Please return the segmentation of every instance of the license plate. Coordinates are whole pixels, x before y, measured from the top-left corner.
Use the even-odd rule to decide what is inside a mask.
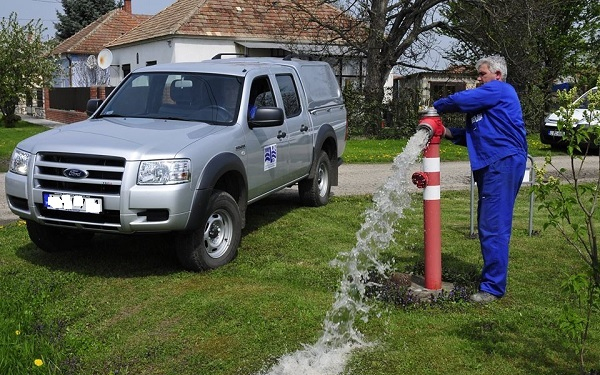
[[[76,212],[92,213],[96,214],[102,212],[102,198],[78,195],[68,194],[43,193],[44,203],[44,207],[48,209],[57,210]]]
[[[558,137],[562,137],[564,136],[564,132],[555,130],[550,130],[549,132],[548,130],[548,135],[551,136]]]

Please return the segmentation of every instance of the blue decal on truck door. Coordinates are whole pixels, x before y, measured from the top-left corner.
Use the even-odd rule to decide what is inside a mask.
[[[278,145],[275,144],[264,147],[264,171],[266,171],[270,169],[275,168],[277,163],[277,146]]]

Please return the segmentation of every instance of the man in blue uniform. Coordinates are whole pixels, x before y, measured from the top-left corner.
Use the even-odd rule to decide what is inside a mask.
[[[509,250],[514,203],[524,175],[527,157],[526,133],[519,99],[513,87],[505,82],[507,72],[505,58],[498,56],[491,56],[477,61],[478,80],[482,85],[474,89],[462,91],[436,101],[433,105],[438,113],[451,112],[462,112],[467,114],[466,128],[446,128],[445,137],[460,145],[467,146],[472,171],[478,188],[478,231],[483,259],[483,266],[479,292],[471,296],[472,301],[482,303],[491,302],[503,296],[506,292]]]

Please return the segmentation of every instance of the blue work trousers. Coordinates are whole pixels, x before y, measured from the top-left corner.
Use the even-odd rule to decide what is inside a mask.
[[[506,293],[510,236],[511,238],[514,203],[520,187],[522,183],[526,166],[526,155],[515,154],[501,159],[486,167],[473,171],[474,178],[478,188],[478,204],[477,215],[478,232],[483,260],[483,266],[480,286],[480,290],[501,297]]]

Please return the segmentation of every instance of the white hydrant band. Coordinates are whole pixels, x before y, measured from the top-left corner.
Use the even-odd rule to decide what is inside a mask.
[[[429,186],[425,187],[423,194],[423,200],[440,200],[441,194],[440,184],[436,186]]]
[[[440,159],[439,157],[437,158],[423,158],[423,159],[422,163],[424,172],[439,172],[440,170]]]

